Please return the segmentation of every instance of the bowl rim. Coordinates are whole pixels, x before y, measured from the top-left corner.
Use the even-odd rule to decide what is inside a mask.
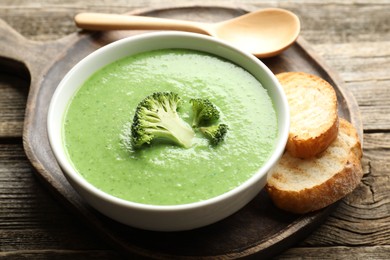
[[[223,41],[210,36],[186,32],[177,32],[165,31],[163,32],[149,32],[138,35],[127,37],[108,44],[94,51],[82,59],[74,66],[69,71],[60,82],[55,90],[50,102],[47,118],[47,129],[49,142],[56,160],[60,166],[65,177],[84,189],[93,194],[101,200],[114,203],[121,206],[134,208],[145,211],[178,211],[187,210],[213,204],[243,192],[266,175],[283,154],[287,140],[290,121],[287,99],[280,84],[270,69],[260,60],[251,54],[237,48]],[[282,106],[278,107],[277,115],[278,121],[278,136],[275,141],[275,146],[273,151],[266,161],[252,176],[242,183],[234,188],[219,195],[200,201],[190,203],[173,205],[161,205],[145,204],[131,201],[116,197],[108,193],[101,190],[90,183],[73,167],[71,162],[67,155],[62,141],[55,140],[52,123],[55,117],[59,117],[55,108],[56,104],[61,98],[61,94],[67,83],[74,73],[92,60],[104,53],[111,51],[119,46],[130,44],[135,41],[144,41],[150,39],[158,40],[161,37],[185,37],[205,42],[213,42],[241,56],[245,59],[255,63],[262,69],[269,78],[277,90],[277,95],[281,102]],[[230,61],[235,62],[219,54],[214,54]],[[61,111],[61,120],[63,120],[65,110]],[[72,92],[72,97],[77,91],[79,87]],[[74,187],[71,182],[71,186],[78,191],[80,191]],[[100,67],[107,66],[110,62]],[[59,135],[63,138],[63,132]],[[284,121],[284,125],[279,124]],[[57,145],[59,141],[62,145]],[[66,100],[69,104],[70,99]],[[273,99],[274,107],[276,105]]]

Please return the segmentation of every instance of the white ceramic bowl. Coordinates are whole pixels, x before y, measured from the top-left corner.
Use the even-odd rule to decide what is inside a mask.
[[[70,70],[60,83],[52,98],[48,113],[48,135],[53,152],[67,179],[76,191],[91,205],[96,209],[107,216],[124,224],[139,228],[160,231],[177,231],[198,228],[218,221],[236,212],[254,198],[265,185],[267,173],[278,161],[284,150],[287,139],[289,126],[289,114],[287,101],[282,89],[272,72],[260,61],[253,56],[214,38],[198,34],[179,32],[157,32],[134,36],[114,42],[99,49],[86,57]],[[210,53],[225,58],[242,67],[254,75],[268,91],[276,108],[279,128],[276,147],[268,161],[249,179],[241,185],[230,191],[219,196],[203,201],[189,204],[169,206],[158,206],[136,203],[117,198],[98,189],[86,181],[80,174],[76,172],[69,160],[64,149],[62,133],[63,127],[63,115],[71,98],[77,90],[89,76],[102,67],[126,56],[146,51],[166,48],[179,48],[192,49]]]

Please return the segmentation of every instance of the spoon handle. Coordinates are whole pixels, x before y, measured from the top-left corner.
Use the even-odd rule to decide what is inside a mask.
[[[169,19],[152,17],[143,16],[127,15],[113,14],[95,13],[78,13],[74,19],[76,24],[79,28],[91,30],[138,30],[172,30],[192,32],[204,34],[209,34],[202,23]]]

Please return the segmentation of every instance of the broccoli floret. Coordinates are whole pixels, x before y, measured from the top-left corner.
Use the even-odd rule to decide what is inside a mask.
[[[225,137],[228,130],[228,126],[225,124],[219,124],[217,125],[213,125],[205,127],[200,127],[199,129],[209,140],[212,145],[216,145],[223,141]]]
[[[192,126],[194,127],[198,127],[206,125],[218,120],[220,116],[220,114],[218,110],[215,105],[211,103],[208,99],[202,99],[199,98],[195,99],[191,99],[190,101],[192,105],[193,115],[193,119]]]
[[[185,122],[181,119],[177,112],[177,110],[181,104],[181,100],[177,94],[170,92],[156,92],[142,100],[136,108],[131,130],[131,135],[132,144],[135,148],[139,148],[144,144],[150,144],[153,140],[158,139],[167,140],[186,148],[190,147],[192,143],[192,140],[195,134],[192,128]]]

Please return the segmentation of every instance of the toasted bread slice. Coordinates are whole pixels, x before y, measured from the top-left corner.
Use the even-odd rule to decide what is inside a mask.
[[[287,97],[290,109],[291,124],[289,136],[286,148],[292,156],[302,158],[310,158],[322,152],[336,139],[338,130],[337,98],[333,87],[326,81],[314,75],[301,72],[287,72],[278,74],[276,76],[283,88]]]
[[[266,190],[276,206],[287,211],[295,213],[305,213],[317,210],[325,207],[337,201],[349,193],[360,183],[363,173],[361,164],[362,150],[360,142],[355,128],[346,120],[340,118],[340,127],[338,135],[335,141],[322,153],[316,157],[308,159],[302,159],[294,157],[287,151],[284,154],[278,164],[269,174]]]

